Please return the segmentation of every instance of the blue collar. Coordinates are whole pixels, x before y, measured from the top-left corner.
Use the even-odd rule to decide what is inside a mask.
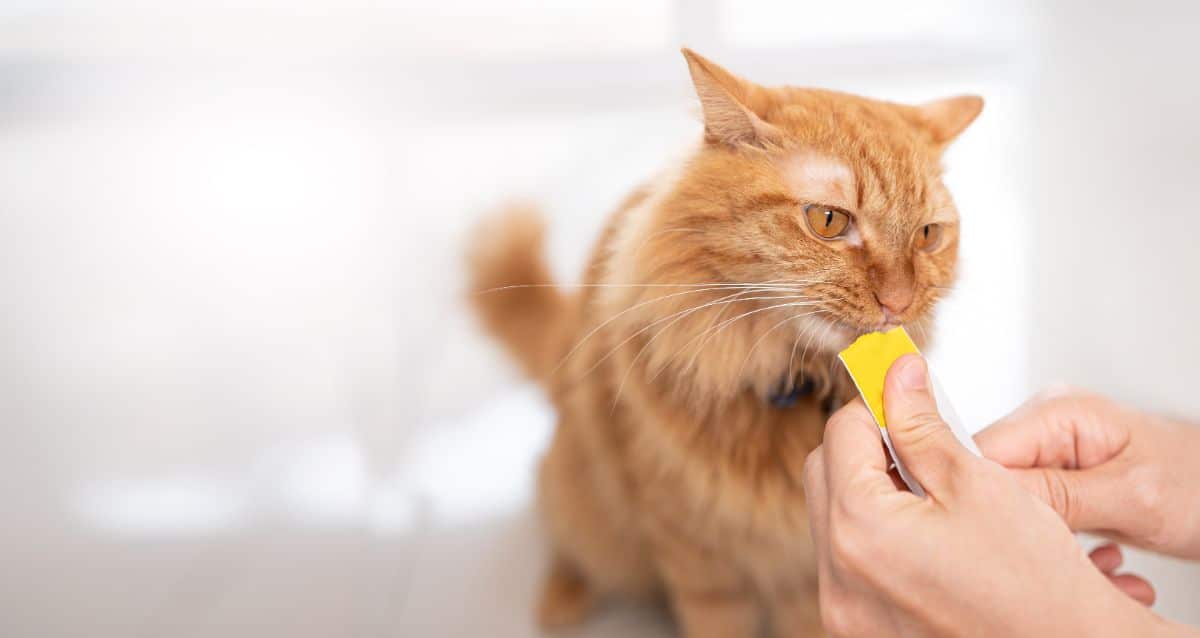
[[[804,380],[801,384],[796,385],[794,380],[784,378],[778,388],[768,397],[768,401],[773,407],[784,409],[794,406],[800,399],[810,395],[815,391],[815,385],[812,379]]]

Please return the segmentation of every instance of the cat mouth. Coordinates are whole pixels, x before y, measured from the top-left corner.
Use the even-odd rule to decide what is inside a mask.
[[[846,347],[860,336],[874,330],[838,317],[827,314],[826,315],[809,317],[807,322],[799,327],[799,332],[803,338],[807,338],[806,345],[812,344],[818,351],[822,350],[836,352]]]
[[[836,317],[822,319],[827,323],[833,326],[840,334],[848,339],[847,345],[859,337],[874,332],[886,332],[904,324],[893,319],[884,320],[872,323],[859,322]]]
[[[891,317],[884,318],[874,321],[863,321],[856,317],[842,315],[826,311],[809,317],[798,328],[801,340],[806,346],[810,345],[818,350],[837,352],[847,347],[863,335],[875,332],[885,332],[904,324]]]

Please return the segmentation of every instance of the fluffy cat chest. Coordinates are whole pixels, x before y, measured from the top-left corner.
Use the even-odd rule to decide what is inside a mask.
[[[767,405],[740,406],[700,423],[677,417],[639,423],[627,449],[638,500],[643,507],[696,529],[719,527],[730,533],[757,533],[773,525],[806,529],[802,474],[807,455],[819,445],[826,412],[817,400],[808,396],[783,409]]]

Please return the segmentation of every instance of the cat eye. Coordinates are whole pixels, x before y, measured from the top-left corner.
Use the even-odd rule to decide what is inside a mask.
[[[915,248],[920,251],[928,253],[937,250],[941,244],[944,231],[941,224],[934,223],[924,225],[918,230],[915,241]]]
[[[815,234],[824,239],[834,239],[844,234],[850,226],[851,218],[847,212],[832,207],[815,204],[809,204],[803,208],[809,227]]]

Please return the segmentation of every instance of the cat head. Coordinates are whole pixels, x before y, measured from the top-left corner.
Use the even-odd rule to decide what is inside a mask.
[[[779,374],[781,351],[803,342],[805,350],[829,356],[863,333],[906,324],[920,341],[938,302],[954,281],[959,237],[959,215],[942,179],[941,153],[982,111],[982,98],[971,96],[952,97],[913,107],[820,89],[761,86],[739,77],[691,51],[683,49],[703,114],[704,140],[637,228],[638,248],[627,278],[644,281],[759,285],[758,291],[742,297],[726,319],[755,308],[755,314],[727,327],[696,357],[719,357],[710,366],[742,365],[758,386]],[[701,328],[709,313],[706,309],[680,322],[676,337],[664,334],[664,349],[695,349],[679,339]]]

